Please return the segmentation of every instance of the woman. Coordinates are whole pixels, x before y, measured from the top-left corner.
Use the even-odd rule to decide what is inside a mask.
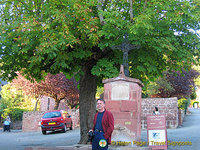
[[[155,115],[159,115],[160,114],[157,107],[156,106],[154,110],[153,111],[154,116]]]
[[[10,118],[11,117],[7,116],[5,121],[4,122],[4,133],[6,130],[10,132],[10,122],[11,124]]]

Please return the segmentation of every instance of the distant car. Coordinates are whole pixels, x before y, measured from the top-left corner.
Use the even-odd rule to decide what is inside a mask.
[[[72,129],[72,121],[71,117],[66,111],[62,110],[55,110],[53,111],[49,111],[45,113],[41,119],[41,125],[42,133],[45,134],[46,134],[47,131],[50,131],[61,130],[63,133],[66,132],[66,131],[68,127],[71,131]]]

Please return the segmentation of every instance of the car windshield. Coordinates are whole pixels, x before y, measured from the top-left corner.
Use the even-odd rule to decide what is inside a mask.
[[[59,112],[49,112],[45,114],[44,115],[42,118],[54,118],[61,117],[61,113]]]

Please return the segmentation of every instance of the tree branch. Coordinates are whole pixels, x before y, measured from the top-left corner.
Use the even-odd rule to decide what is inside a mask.
[[[130,13],[129,11],[130,15],[130,21],[132,24],[133,20],[133,0],[129,0],[130,6]]]
[[[100,12],[102,10],[103,0],[98,0],[98,4],[97,7]],[[100,22],[102,25],[106,23],[105,22],[102,14],[99,14]]]

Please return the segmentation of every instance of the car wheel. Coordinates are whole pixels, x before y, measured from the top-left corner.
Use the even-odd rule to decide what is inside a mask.
[[[73,125],[71,121],[71,125],[70,130],[72,130],[72,127]]]
[[[45,135],[46,134],[46,130],[42,130],[42,133]]]
[[[64,134],[66,131],[66,125],[64,125],[64,129],[63,127],[62,131]]]

